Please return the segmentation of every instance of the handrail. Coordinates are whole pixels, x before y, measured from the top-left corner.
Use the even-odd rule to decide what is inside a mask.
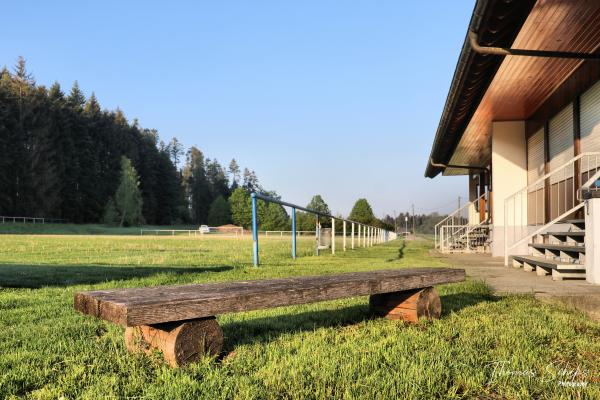
[[[463,218],[459,215],[466,209],[467,209],[473,205],[479,203],[480,200],[486,196],[486,193],[484,193],[472,201],[466,203],[451,213],[439,222],[434,226],[434,248],[442,247],[438,245],[438,231],[440,231],[440,238],[442,233],[440,230],[440,226],[445,223],[449,220],[453,218]],[[444,240],[442,238],[439,240]]]
[[[476,225],[450,225],[442,226],[441,229],[450,228],[455,227],[460,229],[452,232],[453,234],[443,239],[443,242],[440,243],[440,248],[441,250],[449,248],[451,244],[452,239],[463,237],[467,237],[467,247],[470,251],[470,244],[468,240],[470,234],[472,234],[475,230],[483,228],[489,228],[490,226],[487,221],[483,221]]]
[[[572,158],[565,163],[540,177],[535,181],[520,189],[504,199],[504,251],[505,265],[507,265],[510,251],[576,211],[583,207],[580,197],[580,191],[591,186],[600,176],[600,152],[584,152]],[[590,173],[594,171],[594,175],[583,184],[575,185],[581,178],[583,173]],[[535,192],[535,199],[533,205],[535,212],[535,221],[531,222],[531,202],[530,198]],[[509,218],[512,214],[512,243],[509,244]],[[546,223],[548,210],[550,210],[550,216],[558,215]],[[539,227],[529,233],[529,227]],[[559,182],[552,182],[552,178],[559,178]],[[585,158],[587,158],[587,166],[582,165]],[[538,215],[539,201],[541,201],[541,209]],[[552,190],[546,184],[549,179]],[[540,191],[541,191],[541,199],[537,199]],[[539,222],[539,216],[545,222]],[[572,180],[572,184],[568,184],[568,180]],[[560,182],[564,182],[561,186]]]
[[[513,197],[532,186],[538,185],[565,168],[566,167],[584,157],[589,156],[600,156],[600,152],[584,152],[574,157],[567,162],[551,171],[539,178],[535,181],[518,190],[512,194],[506,197],[506,199]]]
[[[583,207],[585,204],[581,203],[560,215],[551,221],[543,225],[530,234],[520,239],[511,246],[510,245],[509,250],[524,243],[532,237],[539,234],[550,226],[555,224],[569,215]],[[505,252],[505,265],[508,265],[508,252]]]
[[[484,197],[485,197],[485,193],[484,193],[474,200],[470,202],[465,203],[465,204],[448,215],[442,220],[435,225],[434,227],[438,227],[440,225],[444,222],[453,217],[461,211],[466,208],[474,204],[480,200]]]

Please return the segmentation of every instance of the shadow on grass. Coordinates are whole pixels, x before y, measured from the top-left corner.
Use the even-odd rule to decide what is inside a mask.
[[[404,250],[406,247],[406,243],[405,239],[402,243],[402,245],[398,250],[398,255],[397,257],[386,260],[387,262],[391,262],[400,260],[404,258]]]
[[[97,265],[75,266],[35,265],[5,265],[0,264],[0,287],[9,288],[23,288],[62,287],[81,284],[93,284],[118,280],[124,280],[138,278],[145,278],[162,273],[175,274],[203,273],[208,272],[214,273],[227,271],[234,268],[230,266],[198,267],[139,266],[107,266]]]
[[[472,306],[484,302],[494,302],[500,299],[488,293],[459,292],[459,293],[448,294],[440,296],[442,307],[442,317],[454,312],[457,312],[464,308]]]
[[[356,324],[360,322],[376,318],[370,310],[367,303],[339,309],[315,311],[269,317],[265,317],[232,322],[224,324],[223,328],[226,339],[224,352],[225,356],[237,346],[245,344],[260,343],[267,343],[280,336],[288,334],[311,331],[321,328],[336,327],[344,327]],[[497,301],[495,297],[488,294],[478,293],[463,292],[440,296],[442,304],[442,318],[453,312],[457,312],[464,308],[472,306],[482,302]],[[389,323],[398,323],[396,320]]]

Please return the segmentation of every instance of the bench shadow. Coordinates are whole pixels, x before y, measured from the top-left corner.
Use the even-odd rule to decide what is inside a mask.
[[[235,267],[229,266],[197,267],[142,266],[124,266],[86,265],[82,266],[30,265],[0,264],[0,287],[7,288],[22,288],[61,287],[83,284],[94,284],[118,280],[125,280],[137,278],[146,278],[154,275],[163,274],[217,273],[231,270]]]
[[[226,357],[238,345],[259,343],[264,344],[272,341],[283,335],[312,331],[317,329],[334,327],[341,328],[357,324],[368,320],[381,318],[376,316],[370,311],[367,303],[338,309],[332,309],[280,315],[276,316],[247,319],[225,323],[222,327],[226,338],[225,345],[221,358]],[[465,292],[440,296],[442,304],[442,318],[468,307],[484,302],[497,301],[495,297],[489,295]],[[400,323],[394,320],[389,323]]]

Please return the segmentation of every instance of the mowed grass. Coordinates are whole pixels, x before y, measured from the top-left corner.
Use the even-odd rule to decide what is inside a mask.
[[[402,241],[330,255],[313,256],[313,239],[300,240],[298,261],[291,260],[289,239],[261,239],[261,268],[251,268],[251,240],[167,237],[1,235],[0,246],[0,398],[134,398],[167,399],[290,398],[294,399],[361,398],[600,398],[600,325],[580,314],[555,306],[542,304],[530,296],[495,297],[484,283],[472,281],[438,287],[444,309],[442,319],[410,325],[371,317],[365,297],[219,316],[226,338],[224,355],[216,359],[208,357],[193,365],[178,369],[169,369],[158,352],[150,356],[127,354],[123,343],[123,328],[74,312],[72,304],[73,294],[80,290],[321,274],[419,266],[444,266],[443,260],[430,255],[430,240]]]

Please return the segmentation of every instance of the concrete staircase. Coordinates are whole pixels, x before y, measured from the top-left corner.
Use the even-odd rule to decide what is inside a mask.
[[[448,240],[450,244],[449,252],[456,252],[460,253],[469,252],[485,253],[488,252],[490,243],[490,227],[487,225],[481,225],[473,227],[467,228],[465,232],[461,232]]]
[[[531,255],[517,255],[511,256],[514,268],[522,268],[526,271],[534,271],[540,276],[551,275],[553,280],[560,280],[564,278],[585,279],[585,221],[581,219],[569,219],[552,226],[547,232],[534,236],[529,246]]]

